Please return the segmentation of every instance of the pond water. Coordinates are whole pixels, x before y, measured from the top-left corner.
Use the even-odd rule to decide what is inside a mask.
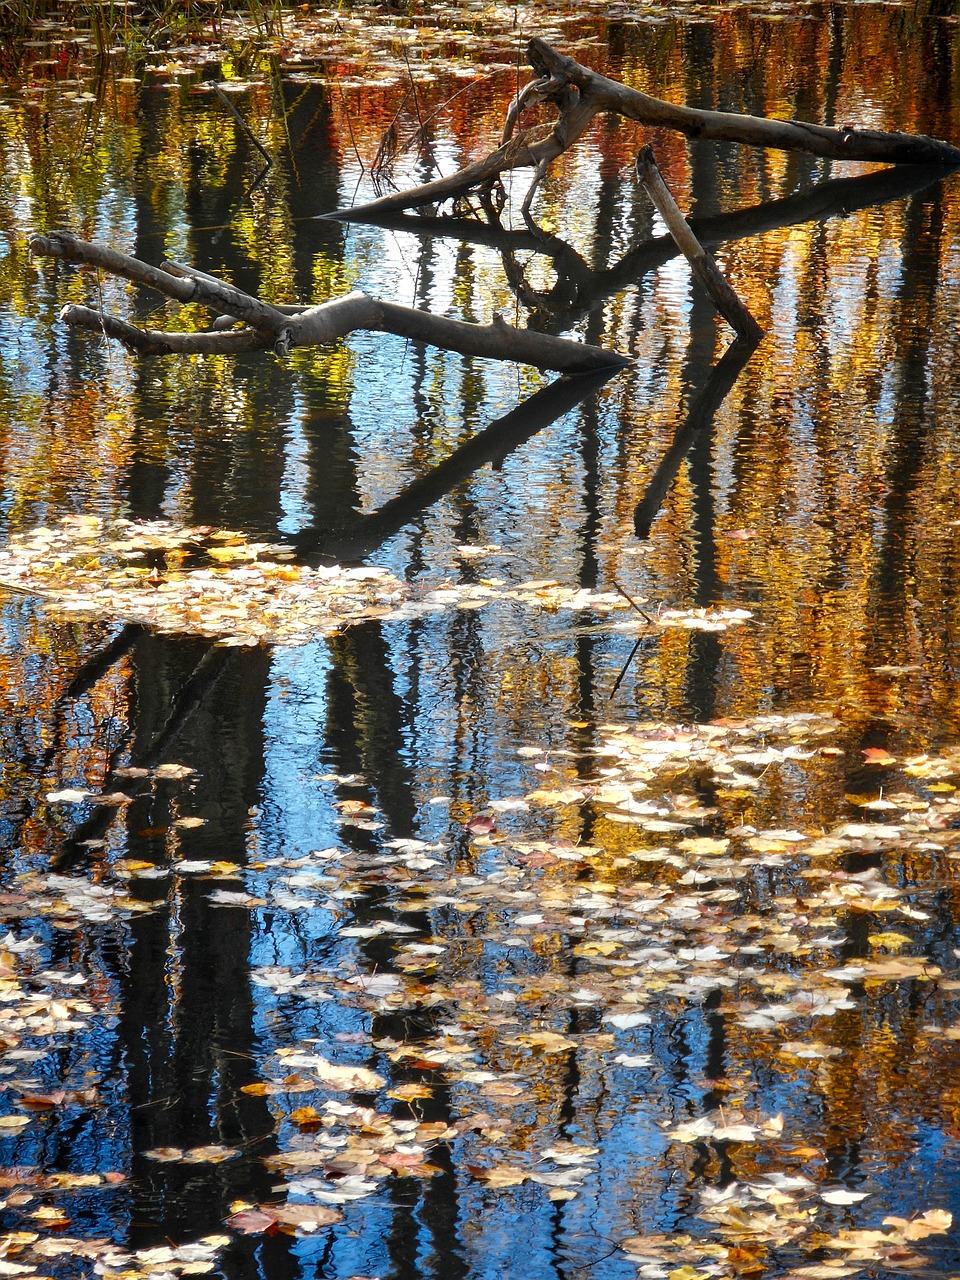
[[[952,1215],[960,1211],[960,782],[960,502],[960,189],[955,178],[649,135],[669,184],[767,334],[747,359],[696,288],[631,174],[639,131],[608,121],[556,165],[534,207],[549,236],[539,245],[515,216],[501,242],[468,225],[376,228],[318,217],[374,195],[370,165],[392,120],[404,141],[392,177],[399,186],[449,172],[493,146],[522,68],[520,10],[310,13],[304,7],[263,54],[197,42],[98,70],[56,24],[8,61],[0,102],[2,541],[78,516],[206,526],[309,548],[310,563],[381,567],[407,584],[401,611],[300,645],[222,645],[113,620],[77,621],[24,593],[1,589],[0,1171],[4,1274],[313,1277],[673,1277],[950,1273],[960,1266]],[[960,24],[925,7],[766,4],[669,10],[627,5],[529,27],[598,70],[675,102],[960,138]],[[175,315],[154,293],[28,254],[29,236],[61,227],[152,261],[184,261],[278,303],[322,298],[353,289],[477,322],[503,317],[621,351],[633,362],[614,377],[582,384],[366,333],[292,356],[143,358],[59,322],[63,304],[88,301],[159,329]],[[270,170],[209,85],[219,79],[273,160]]]

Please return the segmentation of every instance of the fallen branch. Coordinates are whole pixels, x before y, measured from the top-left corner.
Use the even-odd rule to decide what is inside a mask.
[[[647,145],[639,153],[636,164],[639,179],[678,247],[690,264],[693,274],[704,288],[718,310],[740,337],[755,343],[762,337],[764,331],[748,310],[717,266],[711,254],[702,246],[679,208],[656,163],[652,147]]]
[[[113,274],[149,286],[178,301],[199,303],[247,325],[244,329],[224,329],[220,320],[208,331],[189,333],[143,329],[87,306],[69,305],[60,313],[64,322],[113,337],[140,354],[227,354],[271,348],[280,356],[294,347],[322,345],[358,329],[383,331],[472,356],[514,361],[566,374],[622,367],[630,362],[626,357],[591,345],[507,325],[498,315],[489,325],[477,325],[382,301],[358,291],[316,306],[271,306],[209,275],[170,263],[159,269],[104,246],[85,242],[65,231],[31,239],[32,253],[97,266]]]
[[[573,247],[555,235],[526,228],[505,229],[496,219],[486,223],[470,217],[433,216],[400,212],[377,219],[377,225],[418,236],[449,237],[494,248],[501,255],[509,284],[523,304],[538,313],[534,327],[544,332],[567,329],[601,300],[635,284],[642,276],[671,260],[680,251],[670,234],[637,243],[619,262],[595,270]],[[849,178],[829,179],[801,194],[784,197],[746,208],[688,221],[691,228],[703,246],[744,239],[785,227],[842,216],[871,205],[907,197],[944,178],[943,166],[914,166],[889,168]],[[514,256],[521,251],[531,251],[549,258],[557,280],[547,293],[526,284],[523,267]]]
[[[375,220],[384,215],[461,199],[472,193],[487,193],[502,174],[523,167],[534,168],[534,177],[522,205],[527,214],[533,196],[550,163],[575,143],[598,114],[616,114],[645,126],[672,129],[694,139],[732,142],[756,147],[807,152],[832,159],[960,167],[960,148],[928,136],[857,128],[849,124],[839,128],[679,106],[639,92],[591,70],[559,52],[537,37],[528,43],[528,59],[537,78],[525,87],[509,109],[502,145],[489,156],[447,177],[349,209],[342,209],[326,216],[355,221]],[[557,110],[559,118],[554,125],[539,125],[511,136],[523,108],[533,103],[549,103]]]

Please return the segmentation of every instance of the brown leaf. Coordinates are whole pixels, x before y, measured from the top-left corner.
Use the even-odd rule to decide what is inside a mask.
[[[57,1090],[47,1094],[22,1094],[19,1100],[19,1105],[29,1110],[43,1111],[52,1109],[62,1105],[67,1096],[66,1090]]]
[[[263,1210],[275,1216],[277,1222],[284,1225],[317,1227],[332,1225],[342,1220],[343,1215],[338,1211],[322,1205],[293,1203],[261,1206]]]
[[[492,1187],[497,1188],[519,1185],[528,1180],[530,1176],[527,1171],[506,1166],[487,1168],[481,1166],[467,1165],[467,1169],[473,1177]]]

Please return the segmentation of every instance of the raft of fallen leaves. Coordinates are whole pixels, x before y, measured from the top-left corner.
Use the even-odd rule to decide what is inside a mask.
[[[533,580],[510,586],[499,580],[468,584],[447,583],[414,591],[383,567],[312,567],[295,563],[292,550],[279,544],[250,542],[239,532],[202,527],[180,527],[168,522],[104,521],[94,516],[67,516],[53,528],[40,527],[14,537],[0,553],[0,587],[40,597],[55,617],[139,624],[162,632],[202,636],[226,645],[304,644],[355,623],[376,619],[405,620],[450,608],[474,609],[505,600],[550,612],[588,610],[601,615],[632,608],[621,594],[567,587],[553,579]],[[643,617],[643,626],[722,631],[751,617],[745,609],[662,609]]]
[[[610,1092],[627,1100],[656,1088],[660,1071],[653,1032],[711,996],[731,1044],[815,1092],[819,1071],[841,1069],[850,1046],[831,1030],[841,1014],[888,998],[901,982],[921,987],[925,1013],[911,1052],[925,1056],[960,1039],[954,1008],[960,973],[925,954],[914,934],[930,917],[960,848],[960,751],[899,756],[871,747],[854,759],[889,799],[876,816],[855,812],[821,828],[770,821],[784,777],[833,771],[843,789],[845,726],[828,714],[798,713],[683,727],[657,723],[603,726],[584,751],[517,748],[528,785],[451,820],[448,836],[431,841],[392,837],[379,810],[362,799],[337,801],[341,825],[380,833],[371,848],[333,847],[241,865],[225,861],[117,862],[117,885],[31,872],[0,900],[0,919],[45,914],[59,929],[81,929],[160,905],[135,898],[139,879],[189,877],[214,905],[227,910],[327,914],[340,947],[306,965],[255,965],[250,978],[266,999],[303,1010],[289,1025],[302,1026],[311,1005],[333,1004],[371,1021],[380,1014],[430,1027],[408,1041],[364,1030],[273,1045],[245,1092],[265,1098],[276,1119],[276,1203],[236,1201],[225,1223],[231,1233],[135,1253],[67,1234],[71,1217],[43,1170],[6,1170],[18,1227],[0,1241],[7,1274],[31,1274],[48,1257],[87,1256],[103,1275],[196,1274],[216,1269],[218,1251],[237,1235],[357,1230],[364,1202],[379,1203],[393,1178],[437,1178],[450,1163],[491,1193],[541,1195],[559,1204],[585,1195],[601,1170],[602,1149],[531,1123],[531,1103],[555,1064],[574,1053],[581,1075],[603,1077]],[[777,1268],[777,1274],[821,1280],[879,1267],[898,1270],[925,1267],[924,1241],[951,1231],[951,1214],[941,1206],[911,1206],[909,1216],[873,1211],[871,1184],[832,1180],[819,1151],[784,1117],[730,1097],[723,1105],[661,1117],[662,1160],[688,1178],[693,1155],[747,1152],[725,1186],[701,1181],[693,1209],[699,1232],[624,1236],[618,1244],[647,1280],[705,1280]],[[113,1011],[87,996],[85,975],[46,971],[30,959],[32,943],[9,936],[0,959],[0,1065],[29,1062]],[[16,1072],[6,1078],[4,1127],[13,1135],[69,1108],[96,1105],[94,1096],[67,1078],[54,1090]],[[239,1149],[212,1143],[193,1148],[161,1147],[144,1153],[159,1164],[217,1164],[244,1158]],[[869,954],[838,960],[848,916],[865,918]],[[478,950],[512,958],[498,986],[477,977]],[[562,835],[571,814],[590,812],[590,843]],[[372,968],[363,945],[374,937],[392,948],[392,964]],[[576,979],[544,962],[559,952],[576,957]],[[424,1119],[420,1106],[443,1090],[443,1120]],[[377,894],[377,915],[356,918],[351,904]],[[329,775],[341,794],[364,785],[361,777]],[[781,878],[789,890],[757,899],[757,885]],[[936,874],[906,876],[904,858],[939,868]],[[89,1190],[107,1192],[123,1175],[107,1170]],[[453,849],[467,841],[471,870],[454,867]],[[870,866],[853,873],[844,860],[867,854]]]

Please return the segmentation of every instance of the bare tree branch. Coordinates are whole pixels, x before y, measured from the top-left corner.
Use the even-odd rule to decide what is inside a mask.
[[[327,216],[354,221],[375,220],[385,214],[439,204],[485,190],[504,173],[522,167],[534,168],[534,177],[522,205],[527,213],[534,193],[550,164],[580,138],[597,114],[616,114],[646,126],[677,130],[691,138],[733,142],[756,147],[803,151],[834,159],[899,164],[933,164],[960,167],[960,148],[931,137],[846,126],[839,128],[679,106],[639,92],[591,70],[536,37],[528,43],[528,59],[537,78],[524,87],[509,108],[501,146],[490,155],[450,176],[349,209],[339,210]],[[534,102],[549,103],[559,112],[554,125],[538,125],[513,135],[522,110]]]
[[[167,270],[156,268],[104,246],[85,242],[65,231],[31,239],[32,253],[103,267],[106,271],[150,286],[179,301],[199,302],[249,324],[241,330],[225,329],[219,320],[211,330],[195,333],[147,330],[87,306],[67,305],[60,316],[66,323],[105,334],[143,355],[234,353],[271,348],[281,356],[294,347],[322,345],[358,329],[387,332],[468,355],[524,363],[566,374],[621,367],[631,362],[626,357],[591,345],[511,326],[495,315],[490,325],[477,325],[380,300],[358,291],[315,306],[271,306],[206,274],[169,262]]]

